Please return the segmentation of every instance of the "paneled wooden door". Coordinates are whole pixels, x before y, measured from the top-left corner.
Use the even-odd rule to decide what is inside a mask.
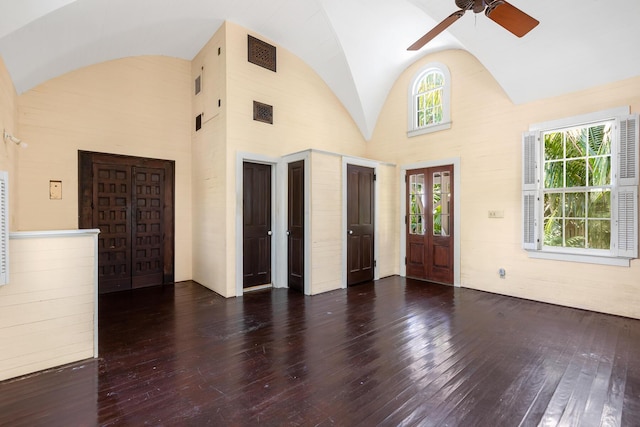
[[[98,239],[98,284],[100,293],[104,293],[170,283],[174,280],[173,261],[174,257],[174,216],[173,197],[174,185],[173,177],[174,161],[159,160],[80,151],[79,156],[79,228],[100,228]]]
[[[454,211],[453,206],[453,165],[412,170],[407,171],[406,180],[406,276],[446,284],[453,284],[453,215]]]
[[[243,162],[243,288],[271,284],[271,237],[272,233],[271,214],[271,165],[247,162]]]
[[[347,285],[351,285],[372,280],[374,275],[374,168],[348,164],[347,169]]]
[[[304,241],[304,195],[305,176],[304,173],[304,160],[288,163],[288,218],[287,239],[288,261],[288,284],[289,288],[304,292],[304,272],[305,264]]]

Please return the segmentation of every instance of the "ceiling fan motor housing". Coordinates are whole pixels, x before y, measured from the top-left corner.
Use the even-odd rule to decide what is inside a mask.
[[[486,0],[455,0],[455,4],[461,9],[465,11],[468,10],[473,10],[474,13],[478,13],[483,12],[487,4]]]
[[[461,9],[463,10],[467,10],[471,9],[472,5],[474,4],[475,0],[455,0],[455,4]]]

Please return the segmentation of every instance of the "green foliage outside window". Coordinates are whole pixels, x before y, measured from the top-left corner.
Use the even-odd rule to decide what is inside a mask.
[[[443,110],[442,101],[444,82],[444,76],[439,71],[430,71],[421,79],[418,85],[416,100],[417,104],[416,113],[417,127],[422,127],[440,123],[443,118]]]
[[[543,133],[544,149],[544,244],[548,246],[576,248],[601,249],[610,250],[611,231],[611,140],[612,122],[596,124]]]

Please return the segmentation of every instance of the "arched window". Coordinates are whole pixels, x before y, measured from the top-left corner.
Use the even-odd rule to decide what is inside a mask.
[[[437,63],[430,63],[421,69],[414,77],[409,88],[409,108],[408,137],[450,128],[451,124],[450,117],[450,75],[448,69],[445,65]]]

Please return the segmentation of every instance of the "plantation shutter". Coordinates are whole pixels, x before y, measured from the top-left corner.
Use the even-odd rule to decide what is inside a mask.
[[[639,145],[638,141],[639,129],[638,115],[632,115],[618,119],[618,187],[616,204],[617,216],[617,231],[616,235],[617,257],[637,258],[638,254],[638,155]]]
[[[8,173],[5,171],[0,172],[0,285],[4,285],[8,283],[9,277],[9,264],[8,241],[9,230],[8,211]]]
[[[524,132],[522,140],[522,156],[523,162],[522,169],[523,177],[522,184],[523,194],[522,203],[523,239],[522,241],[523,249],[530,250],[535,250],[539,249],[538,242],[537,216],[538,206],[537,186],[538,178],[537,174],[538,148],[538,132]]]

